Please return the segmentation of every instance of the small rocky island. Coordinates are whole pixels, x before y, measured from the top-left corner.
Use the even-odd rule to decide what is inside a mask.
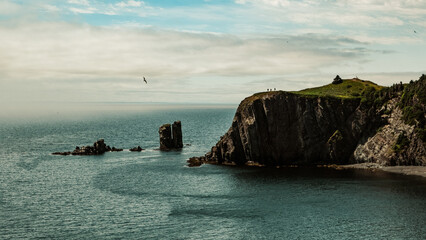
[[[105,153],[106,152],[118,152],[123,151],[123,149],[112,147],[112,148],[109,146],[105,144],[104,139],[100,139],[94,143],[93,146],[87,145],[89,146],[83,146],[81,147],[77,146],[74,151],[70,152],[71,151],[65,152],[55,152],[51,154],[55,155],[100,155]]]
[[[183,147],[181,121],[176,121],[172,124],[166,124],[162,125],[159,129],[160,141],[160,150],[164,151],[177,150],[182,149]],[[120,148],[111,147],[105,144],[104,139],[100,139],[91,146],[90,145],[81,147],[77,146],[74,151],[59,152],[55,152],[51,155],[100,155],[106,152],[119,152],[124,150]],[[129,151],[134,152],[140,152],[144,150],[141,146],[137,146],[129,149]]]
[[[258,93],[243,100],[237,109],[230,129],[208,153],[201,157],[193,157],[188,160],[189,166],[198,166],[205,163],[232,165],[273,166],[333,164],[373,163],[382,166],[409,165],[426,166],[426,76],[422,75],[417,81],[412,81],[408,84],[399,83],[389,87],[382,87],[372,82],[359,79],[341,79],[338,75],[330,85],[294,92],[275,91]]]

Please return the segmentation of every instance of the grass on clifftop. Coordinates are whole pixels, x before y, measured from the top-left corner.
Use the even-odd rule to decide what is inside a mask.
[[[327,85],[319,87],[314,88],[306,89],[300,91],[292,92],[301,95],[316,96],[329,96],[343,98],[356,98],[364,96],[366,92],[370,91],[373,89],[376,91],[381,90],[383,87],[376,84],[370,81],[361,80],[356,78],[352,79],[345,79],[342,83],[336,84],[331,83]]]
[[[342,83],[336,84],[330,84],[319,87],[306,89],[298,91],[290,91],[292,93],[304,96],[321,97],[334,97],[347,99],[354,98],[360,98],[365,99],[367,95],[385,88],[370,81],[363,80],[355,78],[353,79],[345,79]],[[244,99],[241,106],[244,106],[257,100],[266,96],[272,96],[280,93],[284,91],[277,90],[277,91],[260,92],[253,95]]]

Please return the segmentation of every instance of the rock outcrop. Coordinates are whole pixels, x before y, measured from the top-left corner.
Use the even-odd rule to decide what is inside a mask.
[[[51,154],[56,155],[100,155],[105,153],[106,152],[114,152],[123,151],[123,149],[107,146],[104,142],[104,139],[100,139],[94,143],[93,146],[87,145],[89,146],[83,146],[81,147],[77,146],[74,151],[70,152],[71,151],[65,152],[55,152]]]
[[[419,131],[415,130],[423,130],[421,124],[422,120],[421,117],[416,117],[414,125],[407,124],[404,120],[404,109],[401,109],[401,97],[397,97],[388,101],[383,110],[387,113],[381,116],[387,120],[383,127],[378,128],[376,133],[365,142],[358,145],[354,152],[353,157],[354,161],[358,163],[366,162],[379,164],[380,166],[409,165],[415,165],[426,166],[426,149],[425,144],[419,135]],[[424,105],[419,108],[426,109]],[[422,105],[419,101],[416,103]],[[425,110],[423,110],[423,114],[425,114]],[[409,105],[413,105],[411,102]]]
[[[129,149],[129,151],[134,152],[140,152],[144,150],[144,149],[139,146]]]
[[[167,150],[173,148],[173,142],[171,129],[171,125],[169,124],[164,124],[159,128],[160,146],[160,150]]]
[[[187,162],[194,167],[204,163],[229,164],[261,166],[304,165],[329,164],[346,164],[360,162],[372,162],[384,165],[426,165],[425,157],[426,153],[423,141],[414,135],[414,126],[407,125],[401,118],[401,110],[395,105],[401,95],[402,84],[397,86],[394,95],[384,91],[371,90],[366,98],[356,97],[348,97],[312,96],[281,91],[256,94],[243,100],[238,107],[231,126],[229,130],[205,156],[192,158]],[[370,101],[376,96],[382,96],[381,100],[391,98],[385,109],[380,106],[380,101]],[[404,143],[404,150],[399,152],[395,148],[399,141]]]
[[[174,125],[166,124],[162,125],[159,129],[160,145],[160,150],[166,151],[174,149],[180,149],[183,147],[182,134],[181,125],[181,121],[176,121],[172,124]]]

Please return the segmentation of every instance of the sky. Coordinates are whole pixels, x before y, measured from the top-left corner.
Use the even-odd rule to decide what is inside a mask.
[[[0,0],[0,106],[4,109],[41,103],[95,103],[99,102],[130,103],[183,103],[236,104],[249,95],[272,88],[291,91],[328,84],[338,74],[343,78],[359,77],[387,86],[397,82],[408,82],[426,72],[426,0],[407,0],[403,1],[387,0],[233,0],[107,0]],[[143,75],[148,81],[147,85],[142,80]]]

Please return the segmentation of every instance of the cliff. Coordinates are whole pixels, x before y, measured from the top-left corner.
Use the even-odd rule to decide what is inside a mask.
[[[426,165],[424,142],[416,135],[415,125],[406,123],[401,109],[398,105],[404,92],[402,83],[391,88],[383,88],[371,82],[354,79],[350,79],[338,84],[332,84],[317,88],[294,92],[278,91],[259,93],[245,99],[239,105],[230,128],[209,153],[202,157],[189,159],[190,165],[197,165],[205,162],[223,164],[281,166],[279,165],[344,164],[359,162],[375,162],[384,165],[406,164],[413,165]],[[403,149],[397,149],[398,141],[404,141]],[[387,139],[380,142],[376,139]]]

